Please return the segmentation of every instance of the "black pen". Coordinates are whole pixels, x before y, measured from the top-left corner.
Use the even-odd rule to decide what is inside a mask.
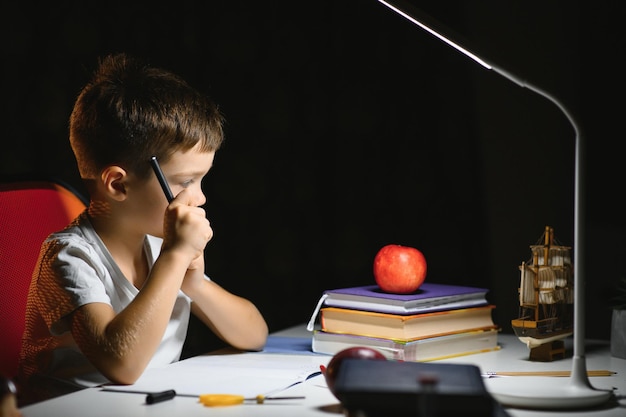
[[[177,395],[175,390],[165,390],[167,391],[148,393],[146,397],[146,403],[149,404],[154,404],[160,402],[166,401],[172,399]]]
[[[160,184],[167,199],[168,203],[172,201],[174,198],[168,183],[161,169],[156,156],[152,156],[150,162],[152,166],[154,172]]]

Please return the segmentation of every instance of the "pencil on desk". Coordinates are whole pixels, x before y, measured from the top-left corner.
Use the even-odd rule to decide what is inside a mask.
[[[506,371],[502,372],[488,372],[483,375],[489,377],[506,376],[546,376],[563,377],[567,377],[571,375],[571,371]],[[607,376],[611,376],[617,373],[616,372],[607,370],[589,370],[586,374],[590,377]]]

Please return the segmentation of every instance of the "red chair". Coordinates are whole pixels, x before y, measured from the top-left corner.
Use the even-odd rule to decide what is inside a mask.
[[[0,183],[0,283],[1,287],[0,292],[0,373],[12,379],[17,375],[18,362],[21,340],[25,325],[25,311],[27,295],[32,273],[38,257],[41,244],[50,233],[60,230],[68,224],[86,208],[86,200],[70,187],[53,180],[43,181],[19,181]]]

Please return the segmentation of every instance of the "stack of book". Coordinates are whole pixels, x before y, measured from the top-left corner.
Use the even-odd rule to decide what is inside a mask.
[[[371,285],[330,290],[324,292],[309,324],[309,329],[313,331],[313,323],[319,313],[321,327],[313,332],[312,349],[316,353],[334,354],[349,347],[364,346],[377,349],[388,358],[407,361],[429,361],[500,349],[497,342],[498,327],[492,320],[492,311],[495,306],[489,303],[486,297],[488,290],[483,288],[430,283],[423,283],[415,293],[406,295],[385,293],[376,285]]]

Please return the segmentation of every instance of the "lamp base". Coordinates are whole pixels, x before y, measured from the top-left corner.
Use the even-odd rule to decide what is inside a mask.
[[[487,389],[496,401],[504,406],[534,409],[577,409],[593,407],[605,403],[610,399],[612,392],[598,389],[565,381],[561,378],[555,377],[542,377],[518,376],[512,377],[492,378],[485,381]]]

